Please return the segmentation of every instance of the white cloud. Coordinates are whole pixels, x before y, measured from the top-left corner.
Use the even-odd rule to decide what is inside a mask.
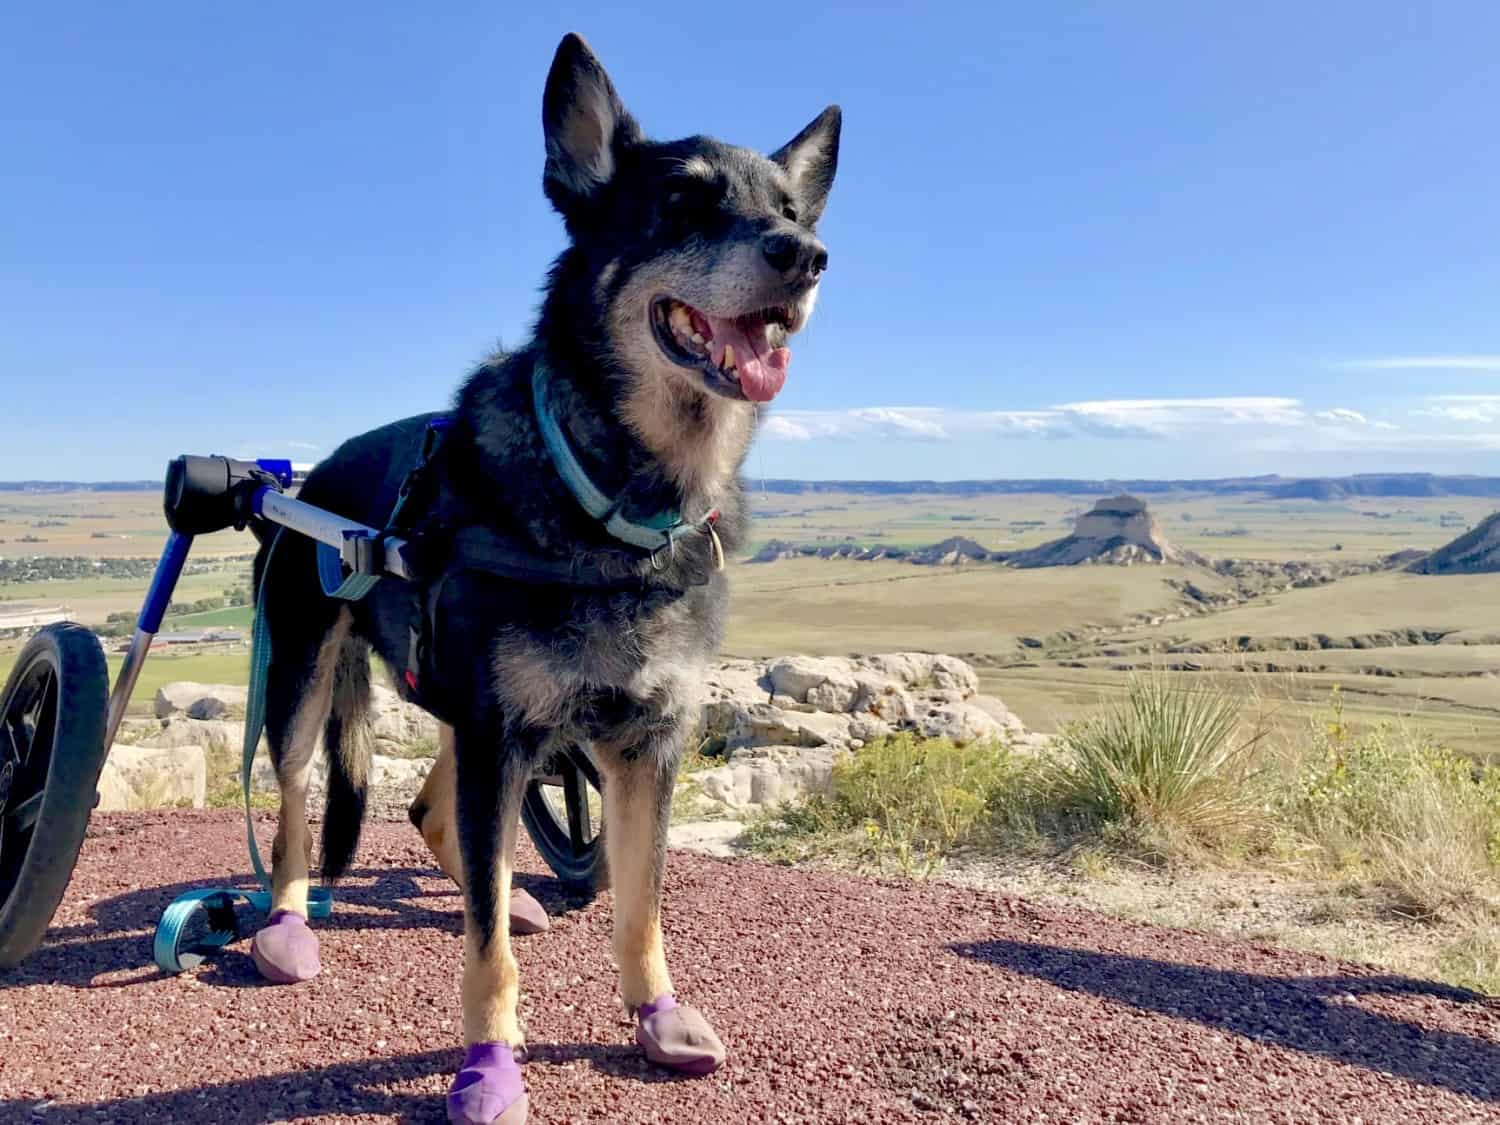
[[[1500,354],[1462,354],[1458,355],[1408,355],[1376,357],[1348,360],[1337,365],[1342,368],[1360,370],[1436,370],[1500,372]]]
[[[762,435],[772,440],[811,441],[815,435],[809,427],[782,414],[770,416],[761,427]]]
[[[1144,434],[1163,435],[1218,425],[1301,425],[1307,420],[1300,401],[1294,398],[1263,396],[1229,396],[1204,398],[1103,400],[1068,403],[1054,409],[1078,420],[1086,429],[1111,428]]]
[[[766,422],[762,433],[771,440],[808,441],[815,439],[869,437],[939,442],[965,436],[1072,438],[1080,437],[1157,438],[1222,426],[1282,426],[1307,424],[1308,418],[1298,399],[1248,396],[1188,399],[1129,399],[1074,402],[1037,410],[1001,410],[967,411],[936,407],[867,407],[838,411],[792,410],[775,413]]]
[[[908,408],[873,407],[850,410],[849,414],[856,422],[868,425],[877,435],[924,440],[944,440],[949,436],[941,419],[944,412],[939,408]]]
[[[1313,410],[1296,398],[1273,396],[1227,396],[1198,398],[1122,399],[1069,402],[1037,410],[962,410],[931,406],[867,407],[842,410],[791,410],[772,413],[762,430],[768,440],[806,442],[818,439],[865,439],[936,442],[978,438],[1115,439],[1159,440],[1194,437],[1240,443],[1277,441],[1277,435],[1302,433],[1288,439],[1283,447],[1364,448],[1402,427],[1353,407],[1339,406]],[[1500,424],[1500,395],[1429,396],[1414,414],[1455,422]],[[1441,428],[1415,427],[1410,442],[1463,442],[1474,438],[1442,433]],[[1390,440],[1392,449],[1408,444]]]
[[[1370,418],[1362,412],[1350,408],[1336,407],[1317,412],[1313,416],[1316,420],[1334,426],[1383,430],[1394,430],[1399,428],[1390,422]]]
[[[1429,405],[1414,412],[1419,415],[1444,419],[1456,422],[1482,424],[1500,422],[1500,395],[1442,395],[1430,396],[1425,400]]]

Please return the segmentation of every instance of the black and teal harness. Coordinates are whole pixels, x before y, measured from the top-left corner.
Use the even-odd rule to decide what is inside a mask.
[[[433,685],[437,663],[433,648],[437,597],[447,579],[456,573],[477,571],[510,580],[546,586],[605,591],[640,587],[644,561],[658,570],[686,536],[698,533],[709,540],[714,570],[723,570],[723,551],[717,533],[718,509],[710,509],[691,521],[671,504],[643,514],[632,509],[628,488],[612,498],[591,479],[557,419],[550,371],[539,358],[532,367],[531,392],[539,433],[553,467],[579,506],[623,547],[578,552],[566,559],[541,556],[488,527],[462,527],[436,538],[437,548],[421,550],[422,536],[413,537],[419,580],[413,583],[413,613],[407,666],[400,676],[403,696],[443,717],[442,692]],[[256,595],[241,770],[248,852],[260,890],[209,888],[186,892],[166,907],[155,932],[153,953],[157,965],[171,974],[191,968],[240,936],[233,906],[242,900],[264,913],[270,911],[272,885],[255,838],[251,804],[253,762],[264,730],[266,686],[271,660],[271,641],[264,602],[265,580]],[[381,537],[406,534],[420,523],[451,424],[449,416],[435,415],[426,420],[416,460],[403,476]],[[382,579],[377,567],[349,567],[338,548],[317,543],[317,570],[322,591],[327,597],[353,602],[366,597]],[[334,905],[330,890],[320,887],[308,891],[309,917],[328,918]],[[265,572],[286,529],[278,527],[268,546]],[[364,544],[379,559],[381,543]]]

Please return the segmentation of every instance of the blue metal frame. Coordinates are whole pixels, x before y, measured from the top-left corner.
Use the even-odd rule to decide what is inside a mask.
[[[294,477],[293,463],[288,459],[276,459],[258,458],[255,462],[260,468],[275,477],[282,488],[287,488],[292,485]]]
[[[169,536],[156,569],[137,623],[137,629],[154,635],[159,629],[182,571],[194,537],[172,532]]]

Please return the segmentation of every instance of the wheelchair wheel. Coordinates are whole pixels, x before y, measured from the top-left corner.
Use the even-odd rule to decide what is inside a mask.
[[[102,647],[92,632],[76,624],[59,624],[41,629],[23,648],[0,698],[0,969],[16,965],[39,945],[70,879],[96,799],[96,784],[104,760],[108,675]]]
[[[602,836],[602,786],[597,768],[585,749],[578,747],[554,753],[528,785],[522,803],[521,816],[536,847],[558,878],[575,890],[590,892],[603,888],[607,883]]]

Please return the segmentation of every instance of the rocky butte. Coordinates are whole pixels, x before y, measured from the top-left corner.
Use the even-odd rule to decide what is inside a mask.
[[[1168,542],[1158,521],[1145,502],[1133,496],[1123,494],[1098,501],[1091,510],[1078,518],[1072,534],[1031,549],[1010,554],[1005,561],[1013,567],[1026,568],[1088,564],[1131,565],[1137,563],[1176,563],[1201,561],[1187,552],[1180,551]]]
[[[1483,573],[1500,571],[1500,511],[1488,517],[1475,527],[1442,547],[1410,564],[1407,568],[1410,572],[1433,575]]]

